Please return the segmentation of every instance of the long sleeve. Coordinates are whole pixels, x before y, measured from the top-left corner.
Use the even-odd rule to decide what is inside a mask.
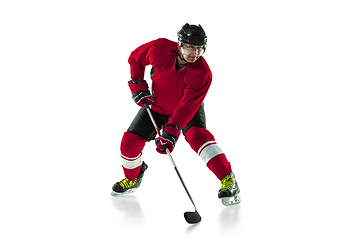
[[[144,77],[145,67],[148,65],[153,63],[153,47],[154,43],[158,40],[155,40],[148,43],[142,45],[133,51],[130,56],[127,62],[131,65],[130,66],[131,79],[136,80],[143,79]]]

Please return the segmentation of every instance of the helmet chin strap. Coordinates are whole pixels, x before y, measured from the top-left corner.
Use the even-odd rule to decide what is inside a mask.
[[[190,63],[184,59],[179,52],[181,49],[179,48],[178,47],[179,51],[177,52],[173,50],[171,51],[174,52],[177,56],[178,54],[179,58],[187,63]]]

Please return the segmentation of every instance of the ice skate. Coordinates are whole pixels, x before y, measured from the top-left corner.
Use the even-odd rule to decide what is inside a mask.
[[[140,185],[141,184],[144,173],[148,166],[143,162],[140,172],[140,173],[136,179],[132,181],[126,178],[120,181],[115,183],[112,188],[112,190],[113,190],[111,194],[112,196],[116,196],[133,193],[136,192],[137,189]]]
[[[218,194],[218,198],[222,199],[222,204],[226,206],[233,205],[237,204],[241,202],[240,195],[239,197],[240,190],[237,183],[235,178],[235,174],[232,172],[223,179],[221,180],[222,186],[219,191]]]

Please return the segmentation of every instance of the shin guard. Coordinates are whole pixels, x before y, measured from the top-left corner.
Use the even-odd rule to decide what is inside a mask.
[[[143,161],[142,155],[142,151],[145,145],[146,141],[146,140],[133,133],[129,132],[125,132],[122,139],[120,148],[121,156],[123,159],[123,164],[122,164],[124,172],[126,178],[132,181],[139,175],[140,171]]]
[[[216,175],[219,180],[221,180],[226,176],[232,172],[231,166],[227,159],[225,155],[215,141],[214,137],[209,131],[204,128],[193,126],[186,132],[185,136],[186,140],[190,145],[193,150],[198,153],[198,154],[210,170]]]

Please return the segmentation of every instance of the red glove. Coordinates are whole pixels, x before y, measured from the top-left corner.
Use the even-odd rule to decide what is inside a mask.
[[[132,80],[128,82],[130,89],[132,93],[132,97],[136,104],[140,106],[140,107],[144,107],[143,101],[146,100],[147,100],[149,105],[153,104],[152,103],[152,96],[149,90],[149,88],[147,83],[145,80],[139,79],[141,80]]]
[[[174,148],[180,134],[180,128],[175,124],[168,124],[164,126],[163,132],[161,136],[156,138],[155,141],[157,147],[156,149],[159,153],[164,154],[166,154],[166,149],[169,149],[170,152],[172,152]]]

